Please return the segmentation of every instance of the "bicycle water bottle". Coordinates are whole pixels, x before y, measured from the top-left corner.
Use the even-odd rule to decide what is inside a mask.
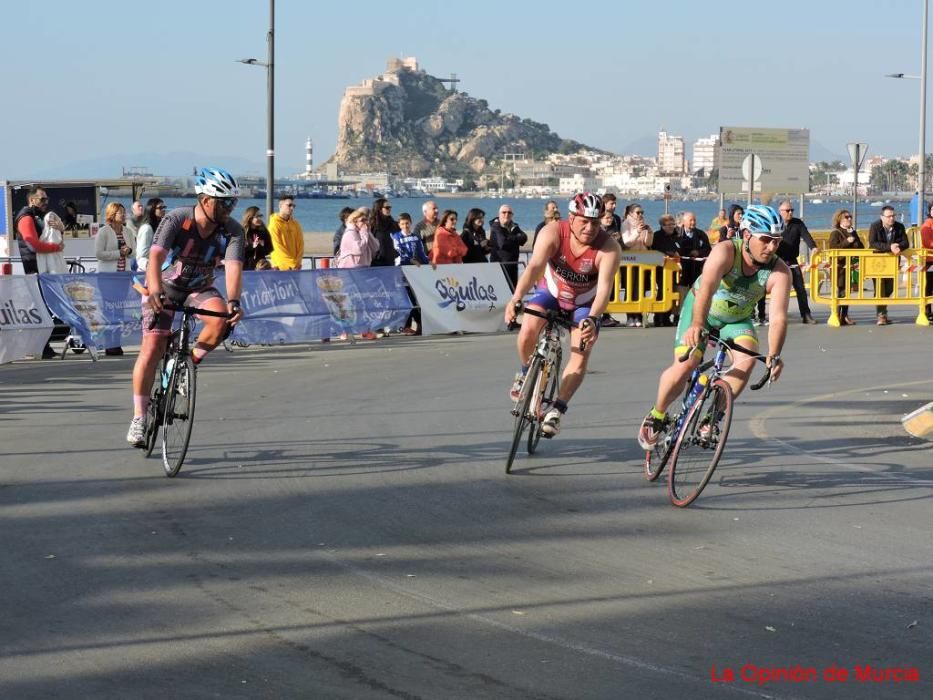
[[[171,375],[175,360],[174,356],[167,362],[165,369],[162,373],[161,378],[161,385],[163,390],[167,390],[168,386],[169,379]]]
[[[708,383],[709,379],[706,374],[699,374],[692,387],[686,403],[686,407],[691,406],[698,397],[701,392]]]

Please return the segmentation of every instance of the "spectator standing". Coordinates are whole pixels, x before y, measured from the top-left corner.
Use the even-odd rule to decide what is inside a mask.
[[[683,212],[681,219],[681,226],[678,232],[677,239],[680,255],[680,261],[682,270],[678,287],[683,287],[681,300],[686,292],[692,286],[702,273],[704,264],[712,249],[712,243],[706,232],[696,227],[696,217],[694,212]]]
[[[118,202],[110,202],[105,209],[105,225],[100,228],[96,237],[95,251],[98,261],[98,272],[121,272],[130,270],[129,260],[133,253],[135,242],[131,232],[126,225],[126,208]]]
[[[502,264],[512,289],[514,289],[518,279],[518,262],[521,248],[527,241],[527,236],[513,219],[513,211],[510,205],[504,204],[499,207],[498,216],[490,223],[490,262],[497,262]]]
[[[817,245],[803,221],[799,218],[793,216],[794,210],[793,206],[789,200],[783,200],[779,206],[779,212],[784,220],[785,228],[782,241],[779,246],[777,255],[788,265],[792,275],[792,281],[795,292],[802,323],[807,324],[817,323],[812,316],[808,302],[808,297],[798,259],[801,240],[806,243],[810,251],[817,249]],[[759,306],[759,318],[761,319],[761,306]]]
[[[928,208],[928,216],[922,225],[920,233],[921,245],[924,249],[929,250],[933,249],[933,204]],[[927,254],[925,261],[925,296],[929,297],[933,296],[933,255]],[[933,304],[927,302],[925,309],[927,319],[933,322]]]
[[[337,267],[346,269],[371,266],[372,259],[379,251],[379,243],[369,230],[370,211],[362,206],[347,217],[345,229],[337,262]],[[375,340],[377,335],[369,328],[361,334],[362,339]],[[340,337],[345,340],[345,334]]]
[[[50,243],[39,239],[44,229],[44,218],[49,208],[49,200],[46,191],[40,186],[33,186],[27,193],[27,205],[20,209],[15,216],[13,226],[16,233],[21,261],[25,274],[38,274],[37,253],[52,253],[64,251],[64,243]],[[50,359],[58,356],[47,341],[42,354],[42,359]]]
[[[602,198],[605,210],[600,220],[600,231],[621,245],[621,236],[620,232],[621,218],[606,207],[606,197]],[[604,312],[600,320],[600,327],[617,327],[623,324],[616,319],[608,312]],[[614,198],[614,195],[605,195]]]
[[[828,249],[860,249],[865,248],[856,230],[852,226],[852,214],[844,209],[836,211],[832,218],[832,229],[828,243]],[[850,275],[858,275],[858,269],[853,259],[848,267],[844,258],[837,261],[837,294],[839,298],[847,297],[850,283]],[[848,317],[849,305],[839,305],[839,320],[842,325],[856,325],[855,321]]]
[[[621,230],[622,246],[623,250],[642,251],[649,250],[653,242],[653,231],[644,218],[644,210],[641,204],[631,203],[625,207]],[[626,327],[642,327],[644,323],[643,314],[627,314]],[[635,299],[635,290],[632,290],[631,299]]]
[[[719,240],[719,232],[722,227],[728,227],[729,222],[725,208],[721,208],[718,213],[717,216],[712,219],[708,230],[709,232],[708,238],[711,245],[715,245]]]
[[[347,217],[345,231],[341,241],[341,247],[337,263],[337,268],[346,268],[369,267],[374,256],[379,250],[379,244],[368,228],[369,210],[362,206]]]
[[[396,260],[397,265],[414,265],[418,267],[429,262],[421,237],[413,233],[412,219],[409,213],[402,213],[399,218],[399,231],[392,234],[393,239],[399,256]],[[401,332],[404,335],[421,335],[421,312],[416,299],[410,288],[406,287],[412,303],[412,309]],[[417,330],[412,326],[414,322],[417,326]]]
[[[665,213],[659,219],[659,229],[654,232],[651,248],[666,256],[675,258],[679,257],[678,233],[674,216]],[[671,319],[672,313],[676,312],[676,308],[673,312],[654,314],[654,326],[659,327],[668,327],[672,325]],[[663,268],[658,268],[656,279],[656,290],[658,300],[662,300],[663,280]]]
[[[900,255],[909,248],[909,242],[904,225],[897,221],[893,207],[887,205],[882,207],[880,220],[874,222],[870,225],[868,246],[873,250],[883,253],[890,253],[896,256]],[[894,290],[894,279],[880,279],[880,294],[875,294],[879,297],[890,297]],[[876,306],[877,318],[876,325],[890,325],[887,305],[880,304]]]
[[[142,222],[137,230],[136,245],[136,258],[138,269],[145,271],[147,267],[149,254],[155,232],[166,212],[166,206],[163,200],[159,198],[150,198],[146,205]]]
[[[347,218],[354,210],[349,207],[344,207],[338,215],[340,223],[335,232],[333,239],[333,253],[335,257],[339,254],[341,239],[345,229],[345,223]]]
[[[467,251],[463,259],[463,263],[475,263],[488,262],[489,242],[484,227],[485,213],[482,209],[474,208],[469,210],[461,235],[461,239],[467,247]]]
[[[393,242],[398,253],[395,265],[413,265],[418,266],[429,263],[429,259],[424,249],[423,243],[420,237],[413,233],[411,216],[407,213],[401,213],[399,220],[399,231],[392,233]]]
[[[399,224],[391,217],[392,205],[384,198],[379,198],[374,201],[370,216],[369,225],[370,231],[379,244],[379,249],[373,258],[371,266],[394,266],[399,254],[395,247],[392,234],[399,231]]]
[[[21,261],[26,274],[38,274],[37,253],[52,253],[64,251],[64,243],[51,243],[40,240],[44,229],[44,217],[49,212],[48,197],[46,192],[41,186],[34,186],[27,192],[27,205],[19,210],[14,218],[14,228],[17,234],[17,239]]]
[[[126,220],[126,211],[124,206],[117,202],[110,202],[105,209],[105,225],[97,232],[95,250],[98,261],[98,272],[122,272],[130,270],[130,262],[135,244],[132,232],[125,226]],[[123,349],[119,346],[114,346],[105,349],[105,355],[119,356],[123,355]]]
[[[433,266],[441,264],[459,264],[463,262],[463,257],[468,252],[468,248],[457,232],[458,215],[455,211],[445,210],[440,218],[441,225],[435,230],[434,245],[431,252],[431,261]]]
[[[270,217],[268,228],[272,240],[273,250],[270,261],[275,269],[282,270],[300,270],[302,266],[302,259],[304,255],[304,238],[302,228],[294,216],[295,210],[294,196],[285,194],[279,197],[279,211]]]
[[[560,220],[560,215],[559,206],[555,200],[549,200],[545,203],[544,212],[544,218],[535,228],[533,239],[533,246],[539,232],[547,223]]]
[[[135,238],[139,228],[144,221],[145,210],[140,200],[134,200],[131,205],[130,216],[125,225],[126,228],[130,229]]]
[[[744,208],[740,205],[736,204],[732,204],[729,209],[728,218],[728,222],[720,227],[717,242],[725,240],[730,240],[739,235],[740,223],[744,215]]]
[[[615,214],[618,202],[615,194],[611,193],[607,193],[602,197],[606,210],[612,217],[612,224],[609,228],[616,231],[621,231],[622,221],[621,217],[616,212]]]
[[[266,269],[266,265],[261,265],[261,261],[267,261],[274,249],[271,236],[263,220],[262,213],[258,207],[252,206],[246,209],[242,218],[241,223],[244,233],[245,257],[243,265],[244,270]]]
[[[438,209],[436,203],[432,200],[428,200],[422,206],[423,219],[415,226],[414,233],[422,239],[426,252],[430,253],[433,240],[434,233],[439,223],[438,218]]]

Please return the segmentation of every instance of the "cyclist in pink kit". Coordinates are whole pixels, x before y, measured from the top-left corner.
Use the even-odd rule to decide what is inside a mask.
[[[505,310],[505,322],[510,324],[516,317],[515,305],[537,284],[532,295],[525,303],[527,307],[540,311],[561,309],[571,315],[577,327],[571,331],[571,355],[561,380],[557,399],[543,419],[541,431],[548,439],[559,433],[561,417],[567,410],[570,399],[582,383],[591,351],[596,341],[601,317],[607,306],[619,264],[621,250],[617,242],[600,230],[600,219],[605,209],[601,197],[590,193],[580,193],[570,200],[567,219],[549,223],[538,233],[530,261],[516,285],[515,291]],[[524,316],[517,343],[521,369],[516,375],[511,392],[514,401],[519,396],[528,364],[546,320],[529,314]],[[581,340],[586,348],[580,350]]]

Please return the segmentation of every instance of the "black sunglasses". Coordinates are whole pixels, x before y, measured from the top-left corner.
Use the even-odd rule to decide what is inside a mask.
[[[238,202],[238,199],[234,197],[214,197],[213,199],[223,208],[228,211],[233,210],[236,206]]]

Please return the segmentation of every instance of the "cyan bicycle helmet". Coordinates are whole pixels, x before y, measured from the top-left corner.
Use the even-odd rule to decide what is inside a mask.
[[[212,197],[224,198],[239,197],[239,191],[236,179],[226,170],[219,168],[206,168],[199,171],[195,181],[195,194],[203,194]]]
[[[785,228],[783,219],[773,207],[762,205],[751,205],[745,212],[740,224],[740,230],[747,230],[753,235],[782,236]]]
[[[576,195],[570,200],[568,208],[569,213],[589,218],[599,218],[603,215],[605,208],[601,198],[595,194],[584,192]]]

